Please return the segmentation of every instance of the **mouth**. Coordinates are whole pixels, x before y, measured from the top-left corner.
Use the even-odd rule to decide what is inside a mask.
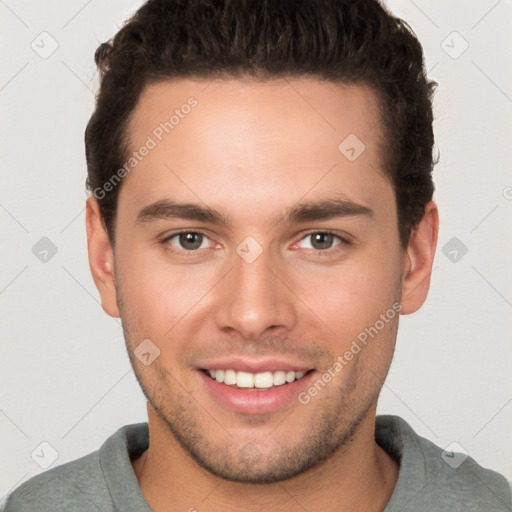
[[[290,367],[286,364],[281,366],[279,363],[262,365],[258,364],[238,364],[239,368],[230,368],[229,363],[225,365],[220,364],[213,368],[197,368],[196,374],[200,379],[201,384],[199,388],[212,400],[216,407],[231,412],[253,415],[268,414],[299,405],[298,395],[310,386],[317,373],[316,369],[308,369],[300,366]]]
[[[217,382],[234,388],[246,390],[267,391],[271,389],[298,381],[304,378],[304,376],[315,370],[301,371],[283,370],[254,373],[243,371],[239,371],[232,369],[202,369],[202,371],[212,379]]]

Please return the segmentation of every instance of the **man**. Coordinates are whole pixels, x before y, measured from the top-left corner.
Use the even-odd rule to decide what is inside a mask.
[[[124,426],[93,453],[30,479],[11,495],[4,510],[201,511],[231,510],[416,511],[438,510],[499,511],[512,509],[507,480],[468,458],[455,470],[444,462],[441,449],[419,436],[400,417],[376,417],[377,400],[392,359],[400,315],[416,312],[426,299],[438,234],[438,211],[432,197],[432,95],[435,84],[425,76],[421,46],[408,27],[373,0],[203,1],[149,0],[95,57],[101,73],[101,89],[85,136],[88,168],[87,234],[91,269],[106,314],[122,319],[129,358],[147,400],[148,423]]]

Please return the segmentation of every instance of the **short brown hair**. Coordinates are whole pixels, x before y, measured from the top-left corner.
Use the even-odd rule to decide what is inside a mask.
[[[432,97],[437,84],[426,77],[422,48],[408,24],[392,15],[376,0],[148,0],[125,24],[111,41],[101,44],[94,55],[101,79],[95,110],[85,130],[85,140],[88,175],[86,185],[90,191],[99,190],[126,162],[129,150],[126,134],[128,121],[145,86],[151,82],[176,78],[234,78],[246,76],[264,80],[286,77],[308,77],[337,82],[369,85],[379,98],[385,141],[384,167],[395,191],[401,246],[406,247],[412,230],[417,226],[434,191],[432,177],[433,161]],[[121,183],[102,195],[99,201],[101,216],[113,243],[117,200]]]

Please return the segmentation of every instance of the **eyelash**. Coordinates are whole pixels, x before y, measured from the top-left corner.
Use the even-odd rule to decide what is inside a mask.
[[[317,255],[328,254],[342,250],[344,246],[348,246],[352,244],[352,242],[338,234],[332,231],[314,230],[303,235],[297,243],[312,235],[319,234],[332,235],[340,240],[340,243],[328,249],[323,250],[313,249],[308,249],[308,251],[314,251]],[[209,239],[208,235],[200,231],[183,230],[181,231],[175,232],[163,239],[162,243],[166,251],[176,254],[184,255],[188,257],[197,255],[199,249],[191,250],[186,250],[184,249],[180,250],[171,245],[168,241],[181,234],[199,234]]]

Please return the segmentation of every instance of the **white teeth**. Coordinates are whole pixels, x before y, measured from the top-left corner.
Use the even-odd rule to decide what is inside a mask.
[[[235,371],[233,370],[226,370],[224,374],[224,383],[228,385],[235,385],[237,382],[237,376]]]
[[[296,376],[294,371],[288,371],[286,374],[285,378],[287,383],[290,383],[294,381]]]
[[[254,387],[259,388],[269,388],[273,386],[273,373],[269,371],[270,372],[259,373],[255,375],[254,376]]]
[[[232,369],[221,370],[220,368],[215,370],[207,370],[207,373],[215,380],[220,383],[241,388],[248,388],[269,389],[275,386],[280,386],[286,383],[291,383],[304,377],[305,372],[283,371],[278,371],[272,372],[268,371],[254,374],[249,372],[240,371],[236,371]]]
[[[238,371],[236,375],[236,383],[237,387],[251,388],[254,387],[254,383],[255,377],[256,376],[251,373],[240,371]]]
[[[279,386],[285,384],[286,380],[286,373],[283,371],[275,371],[273,375],[273,385],[275,386]]]

